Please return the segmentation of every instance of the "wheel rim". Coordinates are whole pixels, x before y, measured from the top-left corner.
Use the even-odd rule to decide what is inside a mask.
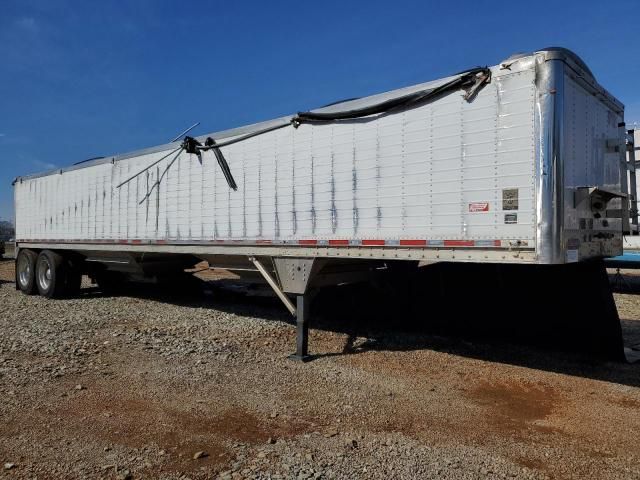
[[[19,281],[22,286],[28,286],[31,276],[31,266],[29,260],[26,255],[21,255],[18,261],[18,275]]]
[[[38,259],[37,275],[38,283],[42,290],[47,291],[51,285],[52,275],[52,271],[51,266],[48,259],[44,256]]]

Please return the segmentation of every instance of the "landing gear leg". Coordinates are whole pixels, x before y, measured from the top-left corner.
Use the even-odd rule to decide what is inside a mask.
[[[308,293],[297,295],[296,312],[296,353],[289,356],[290,359],[303,362],[309,361],[311,357],[308,353],[309,314],[310,310],[311,295]]]

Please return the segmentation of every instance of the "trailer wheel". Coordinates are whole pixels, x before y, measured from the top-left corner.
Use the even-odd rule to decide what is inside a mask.
[[[43,250],[38,256],[36,263],[36,281],[39,293],[43,296],[49,298],[59,298],[63,296],[65,292],[66,280],[66,272],[64,258],[59,254],[49,250]]]
[[[25,294],[30,295],[37,293],[37,288],[35,278],[35,274],[37,255],[34,251],[26,249],[20,249],[15,263],[16,267],[16,281],[20,290]]]

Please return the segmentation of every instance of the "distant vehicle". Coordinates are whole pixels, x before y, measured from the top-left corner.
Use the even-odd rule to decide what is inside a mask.
[[[566,49],[551,48],[511,57],[492,67],[477,67],[449,77],[364,98],[348,100],[295,115],[125,154],[91,160],[71,167],[15,179],[17,286],[25,293],[54,298],[78,292],[81,274],[91,275],[102,288],[111,288],[128,279],[159,279],[171,277],[202,259],[213,266],[258,270],[298,321],[298,359],[307,357],[307,307],[311,288],[366,279],[377,269],[428,262],[458,262],[560,265],[582,262],[597,276],[603,271],[601,258],[622,254],[622,234],[629,229],[625,150],[624,106],[596,82],[594,75],[579,57]],[[297,295],[295,306],[288,295]]]

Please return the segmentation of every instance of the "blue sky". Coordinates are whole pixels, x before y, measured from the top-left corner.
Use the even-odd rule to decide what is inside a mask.
[[[176,1],[132,0],[126,1],[0,0],[0,219],[13,217],[12,179],[16,176],[68,165],[87,158],[123,152],[165,142],[196,121],[202,122],[195,135],[266,119],[325,104],[338,99],[361,96],[433,79],[480,64],[493,65],[515,52],[526,52],[549,46],[562,46],[572,49],[586,61],[601,84],[627,105],[627,124],[640,120],[639,61],[635,60],[638,21],[633,2],[599,1],[562,2],[474,1],[438,2],[416,1],[219,1]]]

